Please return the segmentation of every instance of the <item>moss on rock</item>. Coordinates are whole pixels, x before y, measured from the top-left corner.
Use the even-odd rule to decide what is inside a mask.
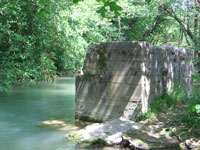
[[[96,68],[98,68],[98,72],[100,77],[102,77],[103,73],[104,75],[104,70],[106,69],[107,65],[107,56],[106,58],[107,53],[107,49],[105,44],[103,43],[101,43],[97,45],[96,46],[94,50],[96,57],[96,66],[97,64]]]
[[[80,143],[82,140],[81,135],[77,134],[79,133],[73,132],[71,132],[65,136],[66,139],[71,142],[76,143]]]
[[[87,140],[80,143],[79,144],[80,147],[89,147],[87,148],[92,147],[103,147],[108,145],[108,143],[99,137],[94,137],[92,138],[91,138]]]

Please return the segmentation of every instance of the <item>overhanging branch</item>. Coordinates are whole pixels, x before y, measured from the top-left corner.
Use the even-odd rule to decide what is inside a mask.
[[[164,6],[162,7],[165,12],[171,17],[173,18],[178,22],[182,29],[183,30],[185,31],[195,44],[196,46],[197,42],[193,34],[188,27],[188,30],[184,25],[182,20],[177,17],[177,16],[173,11],[173,10],[170,11]]]
[[[153,24],[150,29],[147,30],[144,34],[141,41],[145,41],[148,36],[154,31],[159,23],[160,16],[157,16],[154,20]]]

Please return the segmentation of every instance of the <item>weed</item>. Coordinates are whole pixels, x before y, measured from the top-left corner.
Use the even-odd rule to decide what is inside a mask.
[[[139,121],[147,119],[152,121],[156,119],[158,114],[162,112],[170,111],[178,105],[182,103],[185,103],[186,99],[186,97],[183,88],[178,84],[174,84],[174,85],[171,91],[169,92],[167,92],[167,89],[164,90],[162,96],[158,97],[151,103],[147,112],[147,113],[144,114],[140,113],[136,115],[134,120]]]
[[[183,122],[186,126],[190,128],[195,129],[199,128],[200,122],[200,87],[199,83],[196,83],[194,86],[194,87],[191,92],[190,97],[190,98],[187,102],[187,112],[182,115],[180,115],[180,119],[182,123]]]

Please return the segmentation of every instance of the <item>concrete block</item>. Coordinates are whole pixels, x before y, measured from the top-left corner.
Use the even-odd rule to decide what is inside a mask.
[[[179,82],[187,92],[192,86],[192,80],[185,77],[191,76],[194,70],[193,63],[194,54],[192,51],[188,51],[182,48],[174,48],[170,46],[155,46],[145,42],[107,42],[105,43],[93,44],[88,49],[83,69],[84,75],[76,77],[76,116],[81,118],[90,118],[90,119],[103,121],[117,118],[121,116],[127,117],[134,116],[139,111],[145,112],[148,108],[148,106],[156,96],[160,96],[165,88],[169,90],[171,89],[173,84]]]

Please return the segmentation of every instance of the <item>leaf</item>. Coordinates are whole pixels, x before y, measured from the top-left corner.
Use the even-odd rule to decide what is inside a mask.
[[[197,104],[195,107],[197,113],[200,113],[200,104]]]
[[[44,4],[46,1],[47,0],[39,0],[39,4]]]
[[[102,18],[103,17],[104,19],[106,10],[104,6],[102,7],[98,10],[96,12],[101,14]]]
[[[122,9],[120,6],[115,3],[109,6],[111,7],[115,10],[117,11],[121,11]]]
[[[192,112],[195,112],[196,109],[195,106],[191,106],[190,109]]]
[[[200,75],[192,75],[191,78],[198,80],[200,80]]]
[[[77,3],[81,0],[73,0],[73,3]]]
[[[152,1],[150,0],[144,0],[148,3],[150,3]]]
[[[107,2],[106,1],[105,6],[109,6],[111,11],[113,11],[116,16],[119,16],[120,15],[120,11],[123,9],[118,5],[117,6],[116,2]]]
[[[119,11],[114,11],[115,16],[120,16],[120,15]]]
[[[44,15],[49,13],[49,11],[44,8],[43,8],[39,10],[40,11],[36,13],[37,18],[38,17],[41,17],[46,16]]]

